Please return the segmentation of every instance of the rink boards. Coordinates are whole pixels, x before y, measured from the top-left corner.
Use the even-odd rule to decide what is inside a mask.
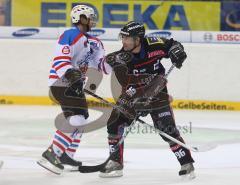
[[[210,44],[184,43],[185,49],[188,55],[188,57],[181,70],[175,69],[169,77],[168,82],[169,92],[174,98],[173,107],[177,109],[208,110],[240,110],[240,87],[239,83],[240,75],[239,71],[240,65],[238,61],[240,57],[239,48],[239,44]],[[6,39],[2,39],[0,49],[2,51],[0,54],[0,62],[1,66],[0,70],[2,77],[0,80],[0,104],[43,105],[53,105],[48,96],[48,88],[47,84],[51,61],[55,44],[55,40],[46,40]],[[111,82],[112,75],[104,75],[101,82],[98,87],[96,92],[98,95],[113,101],[112,96]],[[121,48],[121,41],[104,41],[106,53],[115,51]],[[92,101],[91,97],[89,97],[89,106],[101,106],[101,104]],[[166,68],[170,67],[171,62],[165,59],[161,62]]]

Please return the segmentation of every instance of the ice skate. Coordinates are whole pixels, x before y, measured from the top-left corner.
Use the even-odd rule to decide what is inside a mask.
[[[106,178],[116,177],[120,177],[123,176],[123,165],[118,162],[111,160],[106,164],[106,165],[100,172],[99,177]]]
[[[70,157],[64,152],[59,159],[62,165],[78,166],[80,166],[82,165],[82,162],[80,161],[75,160]]]
[[[60,175],[62,172],[64,168],[64,167],[61,163],[60,159],[59,158],[54,152],[52,148],[51,147],[47,149],[42,155],[42,159],[38,161],[37,160],[37,164],[53,173],[58,174],[56,175]]]
[[[179,170],[179,175],[183,180],[186,179],[194,179],[196,176],[194,172],[194,168],[193,163],[189,163],[182,165],[180,171]]]
[[[61,164],[65,166],[66,165],[71,166],[71,168],[69,169],[64,170],[67,171],[77,170],[79,166],[82,166],[82,162],[80,161],[78,161],[70,157],[64,152],[60,158],[59,159],[61,163]]]

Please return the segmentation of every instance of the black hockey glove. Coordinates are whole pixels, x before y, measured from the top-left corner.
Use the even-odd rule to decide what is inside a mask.
[[[80,96],[83,92],[83,87],[84,83],[83,81],[81,72],[79,70],[71,68],[72,69],[68,69],[65,74],[65,78],[70,82],[70,86],[67,88],[66,93],[67,95],[74,96]]]
[[[139,100],[140,102],[143,98],[144,99],[146,100],[147,98],[136,97],[137,94],[139,96],[139,92],[137,92],[137,89],[136,89],[131,86],[130,86],[122,96],[123,97],[130,102],[131,102],[130,107],[128,104],[128,109],[127,107],[128,112],[133,114],[135,117],[137,112],[138,114],[138,115],[143,117],[147,116],[150,112],[148,109],[144,109],[143,102],[139,107]],[[126,109],[126,102],[124,106]],[[142,94],[140,95],[141,97],[142,95]],[[138,90],[141,91],[143,90]]]
[[[131,52],[122,51],[119,51],[111,53],[106,56],[106,62],[113,68],[117,67],[118,66],[125,65],[132,60],[133,56],[131,53]]]
[[[172,63],[173,63],[173,65],[179,69],[182,67],[182,63],[184,62],[187,57],[186,52],[185,54],[184,48],[181,43],[177,42],[175,42],[169,50],[168,54],[170,58]]]
[[[136,112],[134,108],[134,104],[133,100],[134,101],[128,94],[124,93],[120,95],[116,103],[122,111],[122,112],[126,117],[130,119],[134,119],[136,115]]]

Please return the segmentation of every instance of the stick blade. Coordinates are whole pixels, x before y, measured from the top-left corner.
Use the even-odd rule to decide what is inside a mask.
[[[102,164],[91,166],[79,166],[76,168],[70,170],[70,172],[74,172],[87,173],[91,173],[98,172],[102,169],[104,168],[105,164],[106,163],[102,163]]]

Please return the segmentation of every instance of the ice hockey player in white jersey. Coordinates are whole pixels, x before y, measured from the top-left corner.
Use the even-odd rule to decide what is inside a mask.
[[[57,44],[55,54],[49,76],[49,84],[51,96],[55,99],[62,109],[64,116],[72,126],[81,126],[87,124],[88,113],[86,97],[83,91],[83,87],[86,80],[86,73],[89,67],[94,68],[103,73],[107,74],[111,72],[111,67],[104,62],[104,49],[100,40],[89,35],[87,32],[96,25],[96,15],[94,11],[91,7],[84,5],[76,5],[71,12],[71,18],[72,22],[75,27],[64,32],[60,37]],[[82,132],[77,130],[72,133],[65,133],[59,130],[57,130],[54,135],[53,139],[50,146],[42,155],[42,159],[37,162],[39,165],[56,174],[61,174],[65,165],[78,166],[82,163],[73,159],[75,153],[79,145]]]

